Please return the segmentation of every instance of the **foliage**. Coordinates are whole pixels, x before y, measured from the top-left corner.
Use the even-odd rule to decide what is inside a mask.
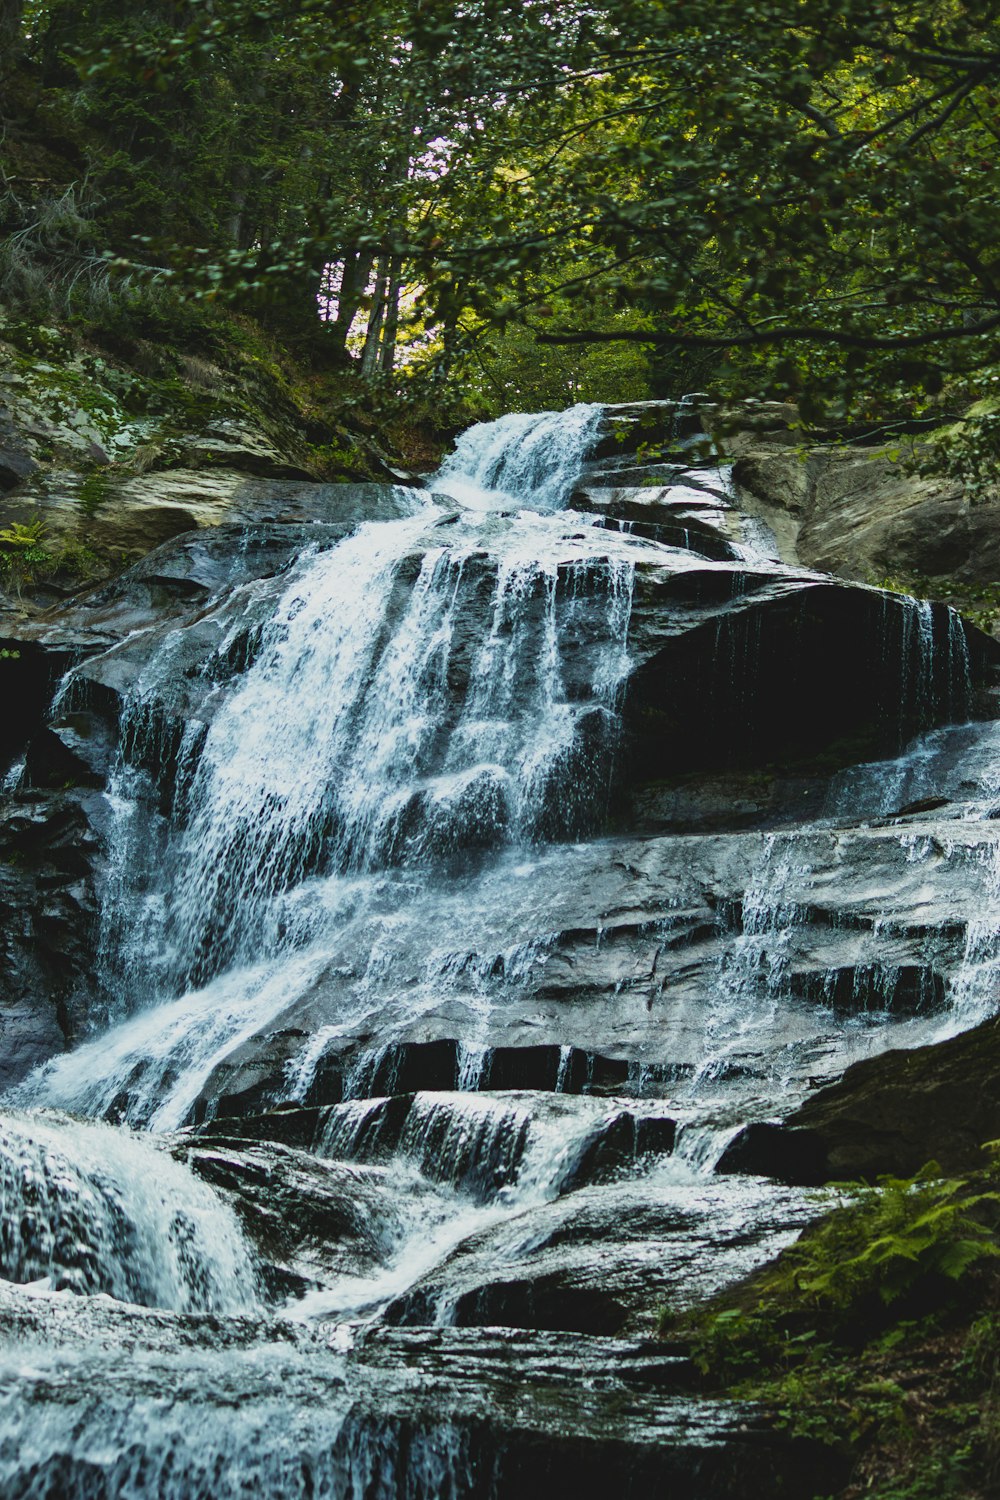
[[[874,1331],[948,1300],[951,1285],[960,1283],[971,1269],[1000,1255],[993,1223],[1000,1197],[991,1175],[967,1181],[940,1178],[936,1164],[931,1163],[914,1179],[881,1178],[877,1186],[851,1187],[849,1199],[800,1237],[735,1305],[711,1308],[698,1325],[694,1357],[701,1371],[716,1378],[757,1366],[764,1359],[783,1367],[793,1366],[812,1352],[812,1347],[833,1341],[862,1342]]]
[[[991,1165],[963,1180],[941,1180],[933,1163],[911,1180],[883,1179],[875,1186],[840,1186],[838,1205],[773,1262],[705,1309],[675,1318],[668,1331],[692,1337],[694,1357],[707,1384],[757,1402],[792,1436],[826,1444],[849,1460],[853,1472],[848,1494],[875,1493],[887,1500],[963,1500],[994,1492],[1000,1468],[1000,1277],[996,1228],[1000,1218],[996,1143],[990,1143]]]
[[[921,453],[914,469],[918,474],[944,477],[960,482],[974,505],[995,497],[1000,469],[1000,412],[995,403],[989,402],[973,408],[962,421],[932,438]]]
[[[0,583],[19,594],[22,589],[57,580],[71,584],[83,583],[103,571],[100,559],[86,543],[78,539],[68,538],[53,546],[47,539],[45,522],[39,519],[26,523],[15,522],[0,530]]]
[[[70,310],[116,302],[141,319],[144,298],[174,318],[193,299],[233,298],[332,364],[357,365],[370,382],[425,373],[431,389],[458,388],[485,409],[597,393],[673,394],[711,384],[722,396],[791,395],[810,421],[897,406],[931,409],[943,386],[979,394],[1000,369],[1000,231],[995,210],[995,154],[1000,135],[1000,17],[953,0],[720,0],[713,5],[655,0],[375,0],[362,7],[321,0],[151,0],[130,9],[98,0],[6,0],[4,27],[17,26],[26,96],[15,91],[0,214],[7,232],[0,284],[22,301],[59,295]],[[61,179],[35,185],[18,158],[18,133],[29,116],[69,143]],[[992,422],[961,432],[942,462],[979,485],[1000,463]]]

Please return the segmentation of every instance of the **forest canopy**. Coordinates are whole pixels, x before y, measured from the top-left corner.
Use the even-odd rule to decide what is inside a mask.
[[[832,413],[839,419],[879,399],[920,410],[946,392],[989,397],[1000,377],[1000,237],[996,162],[1000,128],[1000,23],[991,7],[941,0],[893,4],[870,0],[715,0],[711,5],[653,0],[367,0],[362,5],[323,0],[0,0],[4,130],[0,294],[84,317],[96,297],[140,307],[156,297],[234,303],[369,381],[459,381],[499,405],[557,404],[559,398],[676,394],[687,389],[795,398],[806,419]],[[34,163],[22,143],[42,133],[66,168]]]

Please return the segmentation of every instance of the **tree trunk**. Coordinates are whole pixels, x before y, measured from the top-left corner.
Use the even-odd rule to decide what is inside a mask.
[[[332,335],[339,348],[346,349],[348,339],[371,275],[374,257],[370,251],[353,250],[345,253],[340,289],[337,295],[337,314],[331,325]]]
[[[21,27],[24,4],[24,0],[0,0],[0,77],[10,74],[14,69],[22,48],[22,32]]]
[[[389,257],[383,255],[379,260],[371,311],[361,361],[361,377],[369,381],[374,375],[379,365],[379,352],[381,336],[386,313],[386,307],[389,279]]]
[[[399,322],[399,306],[402,287],[402,263],[400,257],[392,257],[390,263],[386,301],[386,312],[382,335],[382,344],[380,354],[380,370],[385,377],[391,376],[393,369]]]

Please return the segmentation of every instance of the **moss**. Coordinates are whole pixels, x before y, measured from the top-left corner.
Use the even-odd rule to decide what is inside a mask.
[[[80,488],[79,495],[80,509],[87,518],[93,517],[108,497],[109,485],[108,466],[99,466],[86,475]]]
[[[44,326],[34,322],[4,320],[0,325],[0,336],[24,355],[51,358],[72,353],[71,341],[65,330]]]
[[[1000,583],[986,583],[972,582],[949,575],[928,576],[916,574],[882,575],[870,573],[866,581],[889,592],[940,602],[952,607],[974,626],[988,634],[994,633],[1000,623]]]
[[[324,444],[308,444],[308,461],[310,467],[320,479],[338,480],[345,479],[363,481],[382,477],[378,468],[374,465],[370,456],[358,445],[356,440],[352,443],[345,436],[339,440],[334,440]]]

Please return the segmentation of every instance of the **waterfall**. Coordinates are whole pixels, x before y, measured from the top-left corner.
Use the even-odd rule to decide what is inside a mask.
[[[401,864],[412,871],[458,852],[578,833],[600,821],[615,744],[617,687],[626,669],[633,559],[597,530],[570,528],[560,516],[536,514],[518,520],[467,514],[445,527],[433,506],[429,514],[361,526],[355,534],[297,568],[261,630],[254,662],[217,708],[205,734],[186,734],[178,753],[175,824],[138,918],[107,911],[104,923],[118,934],[131,925],[142,947],[126,970],[158,965],[172,989],[199,984],[234,964],[256,961],[316,939],[316,912],[302,895],[310,878],[353,878]],[[516,420],[522,455],[505,479],[564,491],[599,408],[560,424],[554,415]],[[126,851],[149,837],[135,800],[123,775],[118,820]],[[112,902],[134,900],[120,880],[108,888]],[[127,868],[131,859],[113,851],[112,867]]]
[[[0,1121],[0,1279],[89,1294],[102,1292],[127,1301],[184,1312],[253,1312],[257,1305],[252,1257],[232,1210],[186,1168],[135,1136],[110,1127],[51,1117],[6,1115]]]
[[[435,490],[474,508],[495,509],[506,503],[543,511],[560,509],[567,503],[585,460],[596,442],[603,408],[600,404],[579,404],[567,411],[538,414],[512,413],[493,421],[474,425],[459,437],[454,452],[445,462],[432,483]]]
[[[613,1407],[623,1449],[637,1445],[631,1377],[591,1377],[601,1349],[646,1370],[659,1311],[709,1296],[780,1248],[819,1210],[812,1197],[769,1181],[712,1175],[723,1147],[743,1125],[772,1118],[857,1057],[976,1019],[993,1005],[997,959],[996,738],[969,717],[980,673],[956,615],[863,588],[850,638],[876,685],[898,683],[898,702],[877,699],[856,743],[895,758],[842,770],[841,745],[814,771],[744,762],[697,781],[668,747],[703,736],[723,698],[731,726],[783,708],[773,662],[777,629],[820,641],[826,601],[840,585],[775,561],[775,541],[752,517],[720,548],[702,514],[687,528],[691,483],[632,489],[637,520],[606,526],[580,476],[609,430],[597,405],[517,416],[475,426],[397,519],[300,529],[278,566],[101,655],[89,681],[122,703],[117,759],[106,792],[86,791],[104,847],[100,894],[104,976],[110,997],[75,1046],[44,1063],[7,1095],[0,1121],[0,1309],[24,1338],[0,1401],[0,1492],[81,1495],[504,1495],[570,1419],[600,1446]],[[494,1488],[497,1445],[530,1407],[544,1424]],[[905,820],[906,802],[960,806],[944,831]],[[669,1379],[650,1383],[652,1407],[677,1410]],[[436,1406],[446,1380],[462,1393],[458,1420]],[[70,673],[61,706],[87,709]],[[514,1392],[495,1409],[490,1380]],[[628,469],[607,469],[619,497]]]
[[[588,519],[550,509],[568,492],[594,439],[600,407],[502,419],[466,435],[442,472],[479,481],[494,473],[532,509],[517,517],[479,509],[443,513],[433,502],[402,520],[365,524],[330,549],[306,555],[272,595],[245,672],[219,682],[208,724],[195,719],[174,740],[174,763],[145,705],[157,686],[177,678],[177,636],[169,634],[144,670],[138,697],[126,710],[113,794],[102,926],[118,947],[107,959],[122,1024],[109,1035],[54,1062],[15,1094],[18,1103],[54,1102],[101,1115],[121,1099],[126,1118],[168,1129],[182,1123],[213,1067],[256,1026],[266,1023],[349,949],[355,968],[343,1012],[350,1019],[365,1005],[384,939],[437,874],[489,851],[593,833],[605,814],[618,738],[618,695],[628,664],[627,640],[635,562],[646,545],[610,535]],[[232,609],[215,658],[227,657],[244,617]],[[427,969],[427,985],[447,983],[454,955]],[[171,797],[166,821],[158,779],[165,760]],[[260,590],[249,597],[259,617]]]

